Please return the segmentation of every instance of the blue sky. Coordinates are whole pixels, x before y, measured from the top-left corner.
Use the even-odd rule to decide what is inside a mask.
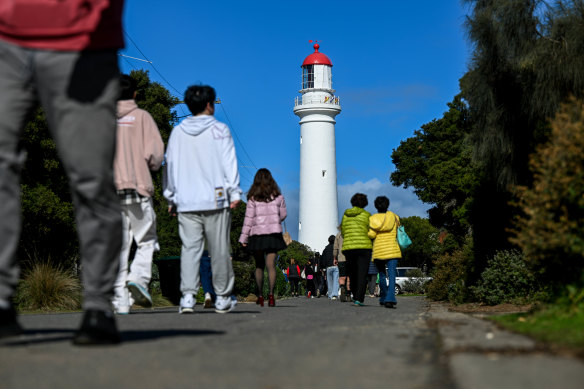
[[[199,83],[213,85],[222,104],[216,107],[216,118],[231,125],[239,158],[242,189],[248,190],[256,168],[265,167],[271,170],[282,190],[289,208],[287,226],[293,237],[297,238],[299,170],[299,120],[293,113],[294,100],[301,86],[301,65],[305,57],[314,51],[309,40],[319,40],[320,52],[327,55],[333,63],[333,86],[340,99],[342,111],[336,118],[337,175],[339,194],[339,213],[350,206],[349,199],[356,192],[367,193],[370,204],[367,209],[373,213],[373,199],[379,195],[387,195],[391,201],[390,209],[404,217],[415,215],[425,217],[429,205],[421,203],[411,191],[394,187],[389,183],[389,175],[394,169],[390,156],[392,151],[424,124],[441,117],[447,109],[447,105],[459,91],[458,81],[467,69],[470,52],[463,25],[468,9],[457,0],[380,1],[260,1],[126,0],[124,23],[128,38],[123,55],[152,60],[156,70],[148,63],[120,57],[122,71],[128,72],[135,68],[149,70],[151,79],[161,83],[179,98],[189,85]],[[179,116],[188,113],[185,106],[177,108]]]

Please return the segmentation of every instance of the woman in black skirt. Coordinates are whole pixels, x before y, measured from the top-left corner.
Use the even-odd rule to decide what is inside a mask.
[[[239,242],[253,253],[256,265],[255,275],[259,298],[256,303],[263,306],[264,302],[263,291],[263,282],[264,268],[268,268],[269,288],[269,306],[275,306],[274,289],[276,278],[276,270],[275,265],[276,253],[286,247],[282,234],[283,230],[281,224],[287,214],[285,201],[277,184],[268,169],[262,168],[257,171],[252,185],[247,194],[248,200],[245,217]]]

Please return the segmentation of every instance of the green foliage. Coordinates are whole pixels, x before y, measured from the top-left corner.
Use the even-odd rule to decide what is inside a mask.
[[[390,176],[391,181],[395,186],[413,187],[416,194],[423,202],[435,205],[429,212],[430,223],[437,228],[446,228],[461,243],[469,232],[468,210],[472,201],[472,192],[477,180],[476,172],[471,160],[471,147],[465,140],[470,132],[469,111],[459,95],[454,100],[448,104],[449,109],[442,118],[423,125],[421,129],[414,132],[414,136],[400,143],[399,147],[393,151],[391,158],[397,169]]]
[[[230,239],[232,251],[232,256],[234,260],[243,261],[248,261],[252,260],[250,252],[245,248],[238,242],[242,229],[245,216],[246,208],[246,204],[242,200],[235,209],[232,210],[232,217],[231,224]]]
[[[419,269],[414,269],[407,271],[405,277],[412,277],[404,282],[404,286],[403,291],[408,293],[417,294],[421,294],[425,293],[425,290],[427,282],[424,278],[425,276],[423,272]]]
[[[402,250],[402,258],[399,262],[400,266],[425,268],[430,270],[433,264],[441,252],[442,247],[439,241],[439,230],[431,225],[427,219],[416,216],[399,219],[413,243],[406,250]]]
[[[426,287],[427,296],[434,300],[446,300],[455,303],[462,303],[466,299],[467,293],[467,285],[468,269],[473,261],[473,255],[472,244],[468,240],[461,248],[451,253],[446,253],[441,256],[435,261],[433,273],[431,273],[433,280],[428,283]]]
[[[534,176],[534,184],[531,188],[523,187],[519,188],[519,205],[523,212],[517,219],[514,241],[522,248],[526,255],[528,263],[534,268],[540,280],[560,290],[566,285],[575,282],[584,283],[584,105],[582,101],[572,100],[570,104],[565,104],[552,122],[552,134],[549,142],[539,147],[531,157],[531,166]]]
[[[278,297],[282,297],[288,294],[289,290],[288,283],[284,275],[280,269],[276,268],[276,283],[274,289],[274,296]],[[269,290],[268,278],[267,269],[264,272],[264,279],[263,292],[264,296],[268,296]]]
[[[55,265],[48,260],[44,261],[36,261],[25,271],[23,277],[18,286],[15,299],[19,309],[36,310],[76,310],[81,308],[81,285],[79,279],[70,271],[64,270],[62,266]]]
[[[233,266],[235,277],[235,282],[233,292],[234,295],[245,297],[251,294],[256,294],[256,284],[254,272],[255,272],[255,264],[253,261],[249,262],[238,261],[234,261]]]
[[[487,267],[481,275],[481,278],[476,286],[470,286],[470,291],[478,301],[491,305],[507,303],[523,302],[531,298],[536,289],[534,276],[528,269],[521,251],[515,250],[509,251],[499,251],[494,257],[488,261]]]
[[[278,253],[277,266],[282,269],[286,269],[290,264],[290,259],[294,258],[297,264],[302,268],[309,262],[310,258],[314,256],[314,251],[307,246],[301,243],[296,241],[292,241],[286,248]]]
[[[581,355],[584,355],[584,320],[584,292],[581,286],[573,286],[568,287],[568,294],[548,304],[541,305],[529,313],[498,316],[491,318],[501,325],[515,332],[525,334],[542,342],[546,342],[552,344],[557,350],[557,346],[566,347]]]
[[[22,141],[23,146],[27,152],[27,158],[21,174],[22,206],[22,230],[18,254],[22,258],[47,258],[61,259],[65,257],[68,261],[78,255],[78,244],[68,183],[56,150],[56,146],[49,133],[44,113],[41,109],[37,109],[32,118],[25,128]],[[22,264],[27,266],[35,260]],[[72,264],[62,263],[68,267]]]

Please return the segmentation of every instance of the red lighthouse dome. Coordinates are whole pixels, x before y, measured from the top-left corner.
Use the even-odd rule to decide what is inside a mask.
[[[315,52],[306,57],[302,65],[304,68],[304,66],[313,65],[327,65],[332,67],[333,66],[331,61],[330,60],[325,54],[318,52],[320,45],[316,43],[313,45]]]

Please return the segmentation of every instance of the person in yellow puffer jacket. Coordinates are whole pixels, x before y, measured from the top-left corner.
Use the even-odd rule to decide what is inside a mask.
[[[370,216],[368,236],[373,240],[373,247],[372,260],[375,264],[379,274],[380,296],[379,303],[387,308],[395,308],[397,303],[395,295],[395,284],[397,261],[402,257],[400,248],[397,241],[397,229],[400,223],[399,217],[388,209],[390,201],[386,196],[380,196],[375,199],[374,205],[379,213]]]

